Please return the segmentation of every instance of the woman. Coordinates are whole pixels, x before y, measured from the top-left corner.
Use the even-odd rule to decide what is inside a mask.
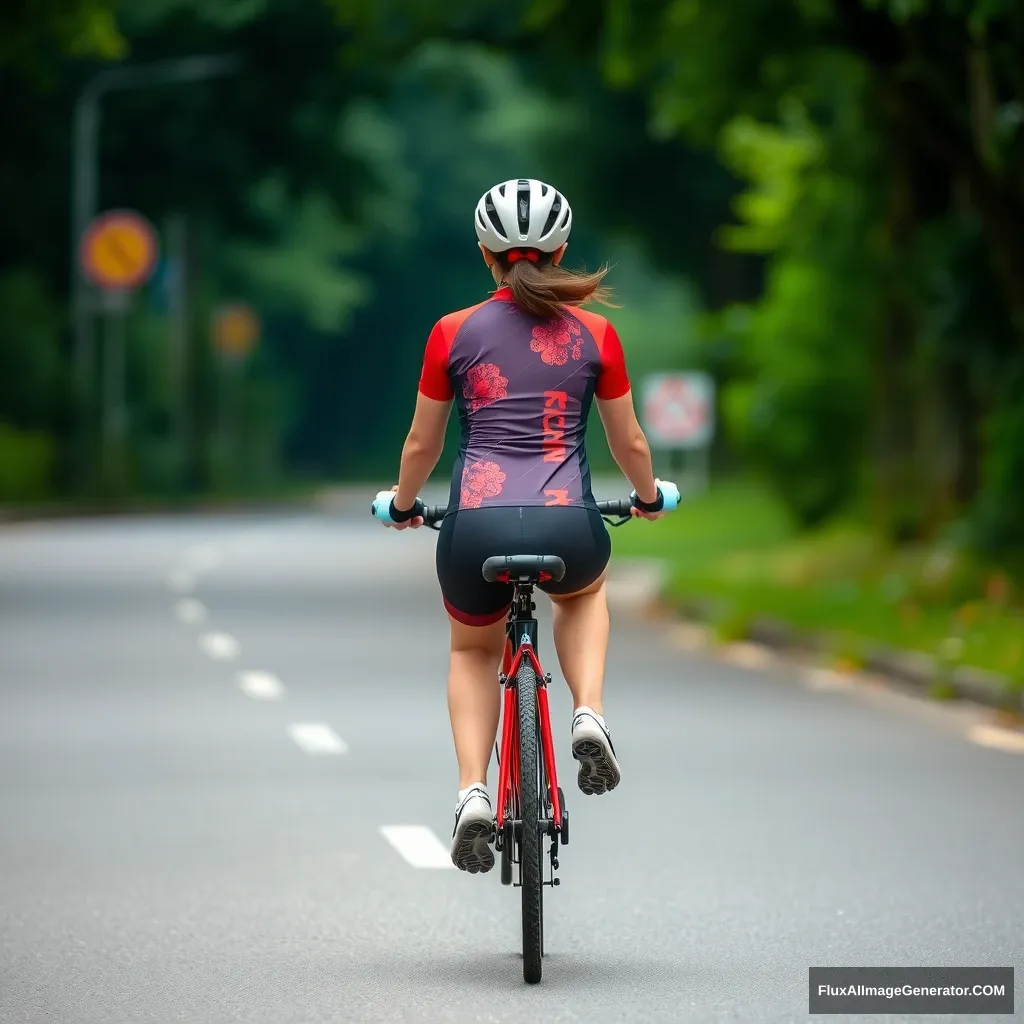
[[[458,404],[463,437],[453,473],[448,509],[437,543],[436,568],[452,634],[448,700],[460,777],[451,852],[456,867],[473,872],[489,870],[495,861],[489,843],[493,814],[485,783],[499,718],[500,691],[496,680],[513,586],[485,583],[480,567],[487,556],[520,553],[551,553],[562,558],[567,570],[561,582],[540,584],[552,600],[555,650],[573,698],[572,750],[579,764],[578,787],[586,794],[604,793],[620,783],[620,768],[602,712],[602,685],[609,630],[605,583],[611,543],[593,498],[583,437],[592,400],[595,396],[612,455],[634,489],[634,515],[658,519],[665,501],[653,474],[650,450],[636,417],[619,337],[606,319],[578,308],[588,300],[608,301],[602,281],[608,269],[579,275],[560,268],[572,222],[571,208],[559,191],[537,180],[509,180],[487,191],[476,206],[475,225],[482,254],[498,288],[487,301],[441,318],[427,340],[414,417],[403,451],[398,483],[386,517],[396,530],[423,525],[418,494],[440,458],[452,400]]]

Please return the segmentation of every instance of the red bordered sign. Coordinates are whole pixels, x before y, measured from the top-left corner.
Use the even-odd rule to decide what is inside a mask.
[[[701,373],[682,373],[678,374],[659,374],[645,379],[643,388],[642,421],[650,444],[664,448],[697,449],[709,446],[714,436],[714,382],[708,375]]]
[[[129,210],[114,210],[100,215],[87,228],[80,243],[79,260],[83,274],[95,285],[103,289],[114,291],[132,290],[144,284],[152,274],[158,257],[157,235],[149,221],[137,212]]]

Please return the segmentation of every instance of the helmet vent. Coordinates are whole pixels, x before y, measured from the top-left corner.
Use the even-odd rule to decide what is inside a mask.
[[[494,230],[500,238],[506,239],[505,229],[498,215],[492,200],[489,195],[484,203],[486,215]]]
[[[542,233],[542,237],[547,236],[554,228],[560,211],[562,207],[560,194],[556,193],[551,209],[545,223]]]
[[[526,180],[519,180],[518,187],[517,217],[519,230],[522,235],[528,234],[530,218],[530,183]]]

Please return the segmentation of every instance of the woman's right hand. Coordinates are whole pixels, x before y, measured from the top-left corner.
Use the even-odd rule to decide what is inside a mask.
[[[668,513],[664,510],[653,513],[645,512],[633,506],[630,511],[633,517],[642,518],[653,521],[661,518]]]
[[[652,521],[660,518],[674,510],[678,503],[678,491],[674,483],[665,482],[665,488],[662,487],[663,481],[655,478],[655,485],[658,497],[662,499],[662,508],[656,512],[651,512],[632,506],[630,511],[633,517],[647,519]],[[657,499],[649,503],[655,504]]]

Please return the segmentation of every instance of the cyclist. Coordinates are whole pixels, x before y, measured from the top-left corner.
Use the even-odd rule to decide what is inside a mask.
[[[478,202],[474,220],[481,253],[497,287],[486,301],[440,318],[427,339],[412,424],[402,451],[399,478],[388,512],[393,528],[421,527],[423,506],[417,495],[440,459],[452,401],[458,405],[463,437],[452,475],[448,509],[437,542],[436,567],[451,634],[448,704],[460,777],[451,852],[456,867],[473,872],[490,870],[495,860],[489,845],[493,814],[486,786],[488,766],[499,720],[500,690],[496,679],[514,585],[486,583],[480,570],[488,556],[521,553],[553,554],[563,558],[567,570],[561,582],[539,584],[552,600],[555,652],[573,697],[572,744],[581,792],[596,795],[616,788],[621,771],[603,713],[602,694],[609,625],[605,580],[611,542],[594,502],[584,441],[589,409],[595,396],[612,455],[634,489],[632,514],[656,520],[665,501],[653,473],[649,446],[637,420],[619,337],[607,319],[579,307],[593,299],[610,305],[603,282],[608,266],[591,273],[573,273],[561,267],[572,223],[570,205],[556,189],[538,180],[512,179],[489,189]]]

